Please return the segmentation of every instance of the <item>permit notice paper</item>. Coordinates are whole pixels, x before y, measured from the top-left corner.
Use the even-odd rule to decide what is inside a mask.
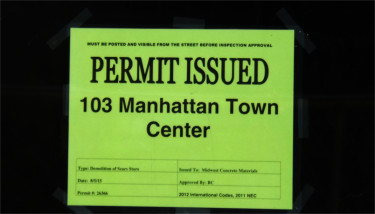
[[[198,30],[176,29],[114,29],[72,28],[70,44],[69,127],[68,205],[183,207],[278,209],[292,209],[293,159],[293,134],[294,30]]]

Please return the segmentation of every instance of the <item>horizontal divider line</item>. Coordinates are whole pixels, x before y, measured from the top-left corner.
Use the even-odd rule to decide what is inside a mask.
[[[75,183],[78,184],[101,184],[118,185],[166,185],[177,186],[175,185],[184,186],[197,186],[201,187],[216,186],[228,186],[249,187],[282,187],[280,186],[257,186],[241,185],[190,185],[174,184],[144,184],[128,183]]]
[[[94,170],[96,171],[76,171],[79,172],[112,172],[129,173],[165,173],[169,173],[184,174],[193,173],[193,174],[197,173],[208,174],[231,174],[248,175],[259,175],[257,174],[264,175],[280,175],[280,173],[236,173],[218,172],[179,172],[161,171],[120,171],[102,170],[104,171],[96,170],[98,171]]]
[[[131,159],[109,158],[76,158],[79,159],[89,159],[106,160],[133,160],[156,161],[160,160],[163,161],[202,161],[202,162],[206,161],[210,161],[227,162],[273,162],[278,163],[282,161],[250,161],[232,160],[202,160],[184,159],[150,159]]]
[[[91,170],[87,170],[83,171],[76,171],[79,172],[112,172],[127,173],[137,173],[141,172],[148,173],[176,173],[178,172],[166,171],[120,171],[104,170],[97,170],[89,171]]]
[[[197,198],[203,199],[201,198],[208,199],[240,199],[255,200],[259,199],[264,200],[280,200],[280,198],[235,198],[217,197],[187,197],[169,196],[131,196],[107,195],[75,195],[78,196],[84,196],[88,197],[92,196],[103,197],[145,197],[168,198],[182,198],[186,199]]]

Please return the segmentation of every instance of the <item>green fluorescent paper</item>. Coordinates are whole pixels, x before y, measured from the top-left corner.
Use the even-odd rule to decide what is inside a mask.
[[[70,46],[69,145],[68,186],[68,205],[124,206],[179,207],[281,209],[292,209],[293,115],[293,82],[294,30],[196,30],[174,29],[106,29],[72,28]]]

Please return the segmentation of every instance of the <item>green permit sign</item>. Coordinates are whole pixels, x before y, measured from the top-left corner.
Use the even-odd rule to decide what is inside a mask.
[[[293,84],[294,30],[187,30],[157,29],[105,29],[71,28],[70,63],[69,132],[68,205],[123,206],[241,208],[268,209],[292,209],[293,117]]]

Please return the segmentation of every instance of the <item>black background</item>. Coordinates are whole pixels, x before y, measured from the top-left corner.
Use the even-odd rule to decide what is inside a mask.
[[[374,212],[374,2],[239,2],[235,3],[217,2],[188,2],[114,2],[110,3],[94,2],[1,2],[1,185],[1,212],[74,212],[52,194],[59,188],[66,193],[67,183],[67,142],[68,118],[64,113],[67,108],[65,87],[68,83],[69,67],[69,36],[53,50],[46,43],[82,11],[87,8],[92,15],[81,27],[152,28],[173,28],[173,20],[177,17],[191,18],[204,20],[206,29],[287,29],[276,14],[283,7],[304,31],[304,36],[312,41],[317,48],[310,54],[296,41],[295,46],[295,102],[294,175],[294,200],[307,185],[314,189],[310,197],[303,196],[300,212]],[[175,213],[175,208],[119,207],[86,207],[93,212],[166,212]],[[210,209],[210,213],[221,212],[288,212],[233,209]],[[303,99],[305,103],[304,109],[299,109],[298,99]],[[303,123],[298,123],[299,111],[303,112]],[[297,134],[301,126],[305,131],[302,137]]]

